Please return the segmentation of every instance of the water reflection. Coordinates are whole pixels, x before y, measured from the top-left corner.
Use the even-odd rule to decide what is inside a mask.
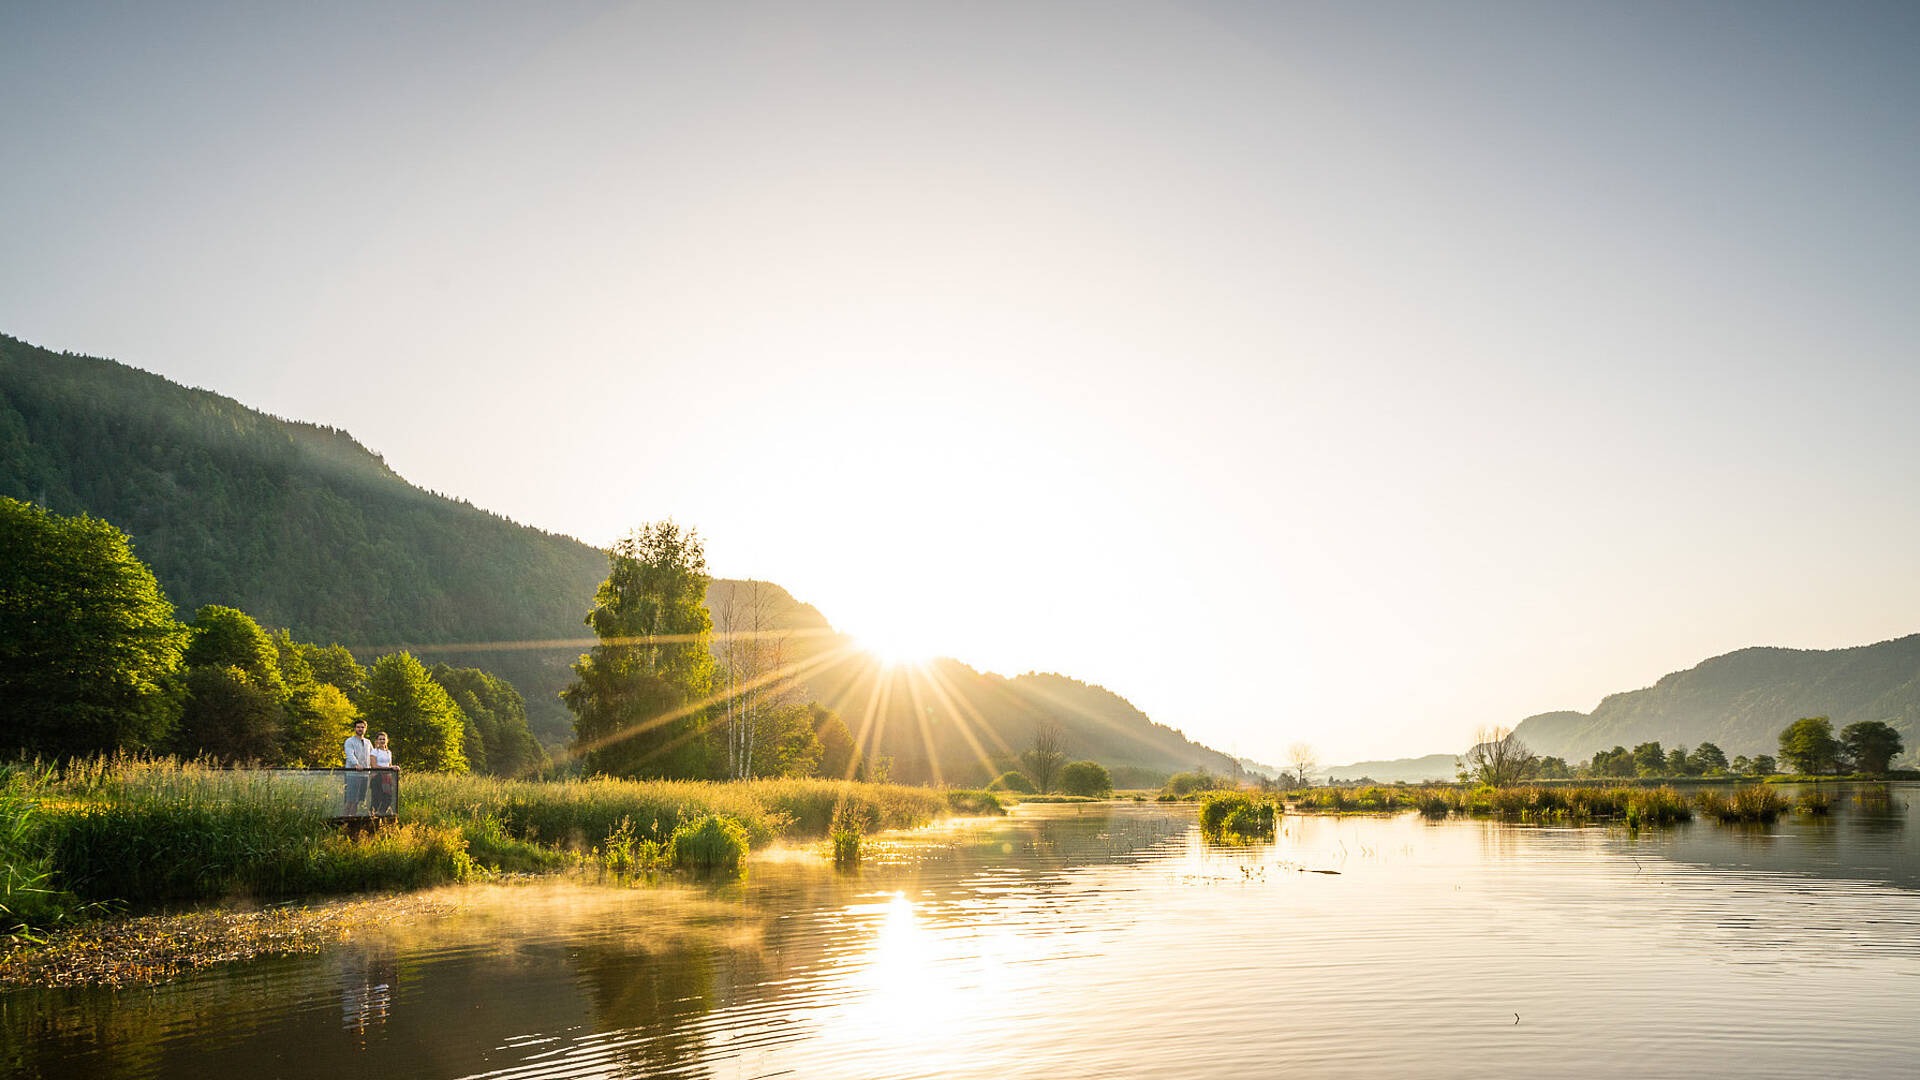
[[[1040,807],[1005,821],[959,823],[887,842],[857,872],[839,873],[812,855],[758,859],[744,882],[687,888],[611,889],[564,883],[460,889],[461,912],[439,922],[361,938],[325,954],[212,970],[153,990],[14,993],[0,998],[0,1062],[23,1077],[391,1074],[426,1077],[701,1076],[1208,1076],[1578,1073],[1713,1074],[1802,1070],[1867,1075],[1900,1068],[1920,1051],[1909,1013],[1920,963],[1920,851],[1904,822],[1913,786],[1848,790],[1828,821],[1795,816],[1753,831],[1701,823],[1675,830],[1534,827],[1400,818],[1287,817],[1271,843],[1220,847],[1202,842],[1188,809],[1153,806]]]

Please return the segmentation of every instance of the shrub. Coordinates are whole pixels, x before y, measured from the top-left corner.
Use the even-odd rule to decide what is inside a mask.
[[[1060,787],[1062,793],[1097,798],[1103,798],[1112,794],[1113,786],[1107,768],[1089,759],[1067,764],[1061,774]]]
[[[991,791],[959,790],[948,790],[945,795],[948,808],[956,814],[972,816],[989,816],[1004,815],[1007,811]]]
[[[737,872],[748,851],[748,835],[745,826],[730,817],[709,815],[675,829],[671,839],[674,866],[683,869]]]
[[[1008,791],[1023,794],[1035,794],[1036,789],[1032,781],[1019,771],[1009,771],[1002,774],[990,783],[987,788],[988,791]]]
[[[1212,839],[1234,841],[1274,836],[1277,809],[1273,801],[1239,792],[1223,792],[1208,796],[1201,807],[1200,820],[1203,834]]]

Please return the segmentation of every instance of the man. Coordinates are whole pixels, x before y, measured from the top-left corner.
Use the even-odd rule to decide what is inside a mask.
[[[364,719],[358,719],[352,726],[352,733],[345,741],[343,748],[344,768],[348,771],[346,776],[344,817],[359,817],[368,792],[368,770],[371,766],[372,745],[366,737],[368,725]]]

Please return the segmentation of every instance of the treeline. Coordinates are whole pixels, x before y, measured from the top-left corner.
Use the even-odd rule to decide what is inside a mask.
[[[528,728],[524,701],[510,683],[483,670],[437,665],[429,670],[407,652],[388,653],[364,668],[346,647],[298,641],[287,630],[268,631],[247,613],[224,605],[202,604],[189,623],[181,623],[153,573],[133,552],[127,535],[100,518],[66,516],[0,496],[0,744],[0,749],[19,754],[63,758],[118,752],[160,753],[280,766],[340,765],[343,742],[356,718],[390,735],[396,765],[416,769],[520,775],[542,769],[547,758]]]
[[[603,553],[571,538],[549,534],[411,486],[344,431],[271,417],[218,394],[184,387],[113,361],[52,352],[0,334],[0,493],[62,513],[102,517],[134,536],[142,557],[183,612],[214,603],[240,606],[265,625],[286,627],[298,638],[368,646],[536,640],[578,635],[579,614],[605,566]],[[524,689],[545,688],[531,703],[556,730],[566,719],[551,694],[564,681],[565,657],[548,651],[486,654],[487,666]]]
[[[1657,740],[1595,752],[1589,760],[1572,764],[1557,756],[1535,757],[1516,733],[1502,728],[1483,733],[1460,763],[1460,779],[1499,786],[1535,779],[1588,779],[1722,777],[1764,777],[1779,774],[1783,762],[1792,774],[1809,776],[1887,773],[1904,747],[1900,733],[1885,721],[1856,721],[1835,734],[1829,717],[1800,718],[1778,734],[1779,759],[1767,754],[1727,756],[1716,743],[1702,742],[1690,750],[1685,745],[1666,748]]]

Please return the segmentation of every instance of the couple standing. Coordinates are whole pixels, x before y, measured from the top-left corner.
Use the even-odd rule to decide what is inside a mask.
[[[384,732],[378,733],[371,742],[366,738],[367,722],[363,719],[353,722],[352,732],[343,745],[344,766],[347,771],[345,801],[346,816],[359,816],[371,788],[371,814],[375,816],[392,816],[395,812],[397,801],[397,768],[393,765],[388,735]],[[367,771],[377,771],[374,776],[367,775]]]

